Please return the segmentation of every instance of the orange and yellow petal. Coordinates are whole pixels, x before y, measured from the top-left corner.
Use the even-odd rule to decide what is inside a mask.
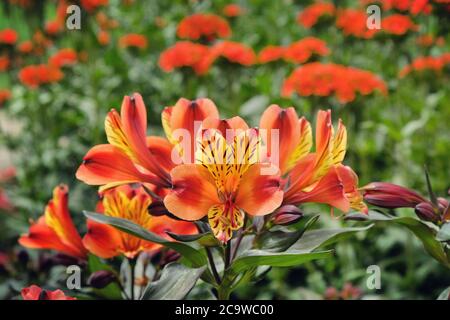
[[[233,231],[242,228],[244,224],[244,218],[245,214],[235,205],[223,204],[217,204],[210,207],[208,211],[208,220],[212,230],[216,238],[223,243],[227,243],[231,239]]]
[[[265,215],[270,213],[280,206],[283,200],[283,192],[281,188],[281,182],[278,168],[272,165],[264,164],[255,164],[250,167],[242,177],[239,186],[235,202],[236,205],[250,215]]]
[[[198,220],[205,216],[211,206],[220,202],[217,193],[214,183],[211,179],[210,174],[207,170],[200,165],[190,164],[176,166],[171,172],[172,182],[173,185],[171,190],[164,200],[164,203],[169,212],[182,219],[192,221]]]
[[[89,251],[95,255],[105,259],[111,258],[119,255],[122,249],[122,240],[120,236],[120,231],[111,226],[93,221],[88,219],[87,222],[87,232],[83,239],[83,244]]]

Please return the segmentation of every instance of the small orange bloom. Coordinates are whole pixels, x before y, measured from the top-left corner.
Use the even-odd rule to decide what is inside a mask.
[[[8,56],[6,55],[0,55],[0,72],[3,71],[7,70],[10,64],[10,60]]]
[[[287,47],[284,53],[284,59],[291,62],[299,63],[303,63],[310,59],[310,57],[314,54],[321,56],[327,56],[330,52],[325,42],[317,38],[313,37],[305,37]]]
[[[365,11],[361,10],[353,9],[341,9],[337,11],[337,15],[336,26],[340,29],[342,29],[343,33],[348,36],[350,35],[359,38],[370,39],[375,35],[378,30],[374,29],[372,30],[368,29],[366,23],[367,19],[367,15]]]
[[[146,136],[147,130],[147,120],[146,109],[141,95],[136,93],[131,96],[124,96],[120,115],[114,108],[109,112],[105,120],[105,130],[109,144],[102,144],[94,147],[84,156],[82,165],[77,169],[76,177],[86,183],[92,185],[102,185],[102,189],[110,188],[122,184],[127,184],[137,182],[147,183],[161,187],[170,187],[170,179],[168,171],[174,166],[171,159],[172,146],[168,141],[160,137]]]
[[[61,185],[54,188],[53,193],[53,199],[49,201],[48,205],[46,206],[44,215],[40,217],[37,221],[30,226],[29,233],[21,236],[19,242],[22,246],[35,249],[51,249],[79,259],[86,259],[87,251],[84,247],[80,236],[70,216],[68,208],[68,189],[66,185]]]
[[[58,20],[51,20],[53,21],[48,21],[45,26],[45,31],[48,35],[52,35],[52,36],[56,35],[62,31],[63,29],[63,24]]]
[[[136,48],[143,49],[147,48],[148,44],[148,40],[147,39],[144,35],[133,33],[122,36],[119,40],[119,46],[122,48],[134,47]]]
[[[398,35],[402,35],[410,31],[416,31],[419,27],[413,23],[411,19],[407,16],[398,14],[394,14],[382,19],[381,26],[383,31],[390,34]]]
[[[0,106],[2,106],[7,100],[11,99],[11,94],[10,90],[6,89],[1,89],[0,87]]]
[[[30,287],[22,288],[21,293],[23,300],[76,300],[76,298],[72,297],[66,296],[63,291],[58,289],[53,291],[45,290],[35,285],[31,285]]]
[[[28,40],[19,44],[18,49],[21,53],[26,54],[27,54],[31,53],[33,49],[33,45],[32,41]]]
[[[225,6],[222,11],[224,15],[231,18],[233,17],[237,17],[243,14],[243,9],[237,4],[229,4]]]
[[[30,65],[25,67],[20,70],[19,75],[19,79],[23,84],[32,88],[35,88],[41,85],[56,82],[61,80],[64,75],[60,69],[49,65],[41,64],[39,65]]]
[[[164,71],[169,72],[173,71],[175,68],[188,67],[192,68],[196,73],[200,75],[206,73],[209,69],[209,65],[206,65],[203,63],[204,59],[208,54],[210,49],[207,46],[186,41],[179,41],[173,46],[167,49],[161,53],[159,60],[159,65]]]
[[[319,20],[323,16],[332,16],[335,11],[335,6],[331,3],[327,3],[319,2],[308,6],[301,12],[297,15],[297,22],[301,25],[308,29],[315,25]]]
[[[261,63],[267,63],[281,59],[284,55],[286,49],[282,46],[278,46],[270,45],[264,48],[259,52],[258,57],[258,61]]]
[[[226,20],[216,15],[212,14],[206,14],[198,13],[184,18],[179,24],[177,30],[177,37],[183,38],[197,40],[203,37],[209,40],[212,40],[216,38],[226,38],[231,36],[231,28]]]
[[[105,46],[109,44],[110,42],[110,37],[109,33],[101,29],[97,35],[97,39],[100,45]]]
[[[196,234],[196,226],[192,223],[184,221],[175,220],[165,216],[152,216],[148,209],[152,201],[151,197],[147,194],[142,187],[134,189],[128,185],[124,185],[104,192],[102,201],[103,213],[108,216],[121,218],[129,220],[139,225],[145,229],[155,233],[167,239],[171,239],[166,232],[168,231],[178,234]],[[83,243],[87,249],[96,255],[105,258],[110,258],[122,254],[129,258],[133,258],[142,251],[154,251],[160,249],[161,245],[147,241],[118,230],[114,227],[96,222],[88,219],[87,223],[89,229],[83,239]]]
[[[49,58],[49,64],[57,68],[59,68],[63,66],[72,65],[76,63],[78,59],[76,51],[70,48],[65,48],[60,50],[53,55]]]
[[[84,9],[88,12],[91,13],[100,7],[108,5],[109,1],[110,0],[81,0],[81,4]]]
[[[15,30],[7,28],[7,29],[0,30],[0,44],[6,44],[11,45],[15,44],[18,38],[17,32]]]
[[[215,44],[212,49],[213,55],[217,57],[221,56],[225,58],[231,62],[237,63],[245,66],[249,66],[256,63],[256,55],[253,50],[253,49],[241,43],[230,41],[222,41],[222,42]]]
[[[414,59],[412,63],[404,67],[399,73],[399,77],[403,77],[414,71],[416,72],[431,71],[438,73],[442,71],[442,70],[446,65],[450,64],[450,53],[446,53],[439,56],[428,56],[418,57]]]

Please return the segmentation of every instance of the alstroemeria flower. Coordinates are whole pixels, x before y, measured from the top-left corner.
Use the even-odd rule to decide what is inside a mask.
[[[206,216],[216,238],[225,243],[231,239],[233,230],[237,230],[243,226],[245,213],[254,216],[266,215],[278,208],[283,198],[283,194],[278,168],[259,163],[259,135],[256,129],[243,130],[235,134],[232,143],[228,142],[218,129],[205,129],[198,140],[199,146],[197,150],[195,164],[185,164],[175,167],[171,172],[173,187],[164,200],[166,208],[173,214],[182,219],[192,221],[201,219]],[[271,174],[263,174],[264,169],[270,169]]]
[[[136,182],[147,183],[161,187],[170,187],[169,171],[174,165],[171,160],[172,145],[162,137],[146,136],[147,124],[146,108],[141,95],[135,93],[131,97],[125,96],[122,105],[120,114],[114,109],[110,111],[105,120],[105,130],[109,144],[103,144],[93,147],[85,156],[76,174],[77,178],[90,185],[103,185],[102,189],[106,189],[114,186]]]
[[[195,140],[203,121],[208,118],[219,119],[219,114],[216,105],[210,99],[204,98],[198,99],[191,101],[181,97],[174,106],[168,107],[165,108],[162,113],[162,125],[168,140],[178,151],[183,163],[194,163],[195,149],[196,145]]]
[[[286,178],[284,204],[298,204],[308,202],[315,202],[328,204],[345,212],[352,208],[357,210],[366,211],[366,207],[362,201],[362,197],[357,188],[358,182],[357,176],[350,167],[342,165],[346,150],[347,134],[345,126],[340,120],[335,133],[331,121],[331,111],[319,111],[317,118],[316,133],[316,147],[315,152],[310,152],[313,145],[311,124],[304,118],[299,118],[294,108],[283,109],[276,105],[272,105],[264,113],[260,122],[260,128],[267,130],[266,140],[267,156],[271,162],[277,161],[282,173]],[[279,149],[272,147],[271,133],[272,129],[278,129],[279,139]]]
[[[51,291],[49,290],[45,290],[41,288],[36,285],[32,285],[23,289],[22,288],[21,293],[23,300],[76,300],[76,298],[68,296],[65,295],[63,291],[58,289],[58,290]]]
[[[104,192],[102,201],[103,213],[108,216],[121,218],[129,220],[148,230],[168,239],[171,239],[166,233],[167,230],[177,234],[195,234],[197,229],[194,224],[190,222],[174,220],[166,216],[152,216],[148,209],[152,201],[148,193],[141,187],[134,189],[128,185],[123,185]],[[142,251],[152,251],[161,248],[161,245],[144,240],[124,232],[118,230],[111,226],[88,219],[87,224],[88,230],[83,239],[83,243],[87,249],[96,255],[103,258],[110,258],[122,254],[127,257],[132,258]]]
[[[51,249],[79,259],[86,259],[87,251],[82,244],[82,240],[70,216],[68,208],[68,189],[66,185],[61,185],[54,188],[53,193],[53,198],[46,207],[44,215],[39,218],[37,222],[31,225],[28,233],[20,237],[19,242],[22,246],[35,249]]]

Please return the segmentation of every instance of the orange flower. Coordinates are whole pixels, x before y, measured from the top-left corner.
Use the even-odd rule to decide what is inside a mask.
[[[19,44],[18,49],[21,53],[26,54],[31,53],[33,49],[33,45],[32,41],[28,40]]]
[[[110,42],[110,37],[109,33],[101,29],[97,35],[97,39],[100,45],[104,46],[109,44]]]
[[[174,106],[168,107],[165,108],[162,113],[162,125],[168,140],[178,151],[182,162],[188,164],[194,163],[195,151],[197,146],[196,143],[196,138],[202,122],[208,118],[215,119],[219,119],[219,114],[216,105],[209,99],[204,98],[190,101],[181,97]]]
[[[104,6],[108,5],[109,1],[110,0],[81,0],[81,4],[84,9],[88,12],[90,13],[103,6]]]
[[[72,297],[66,296],[63,291],[58,289],[53,291],[45,290],[35,285],[31,285],[30,287],[22,288],[21,293],[23,300],[76,300],[76,298]]]
[[[402,15],[398,14],[394,14],[383,19],[382,20],[381,25],[384,32],[396,35],[402,35],[410,31],[416,31],[419,27],[413,23],[411,19],[407,16]]]
[[[227,141],[220,130],[214,129],[206,129],[198,140],[199,147],[196,153],[196,163],[179,165],[171,171],[172,183],[172,189],[164,200],[165,207],[174,215],[184,220],[195,221],[207,216],[210,225],[216,238],[224,244],[232,238],[232,232],[241,228],[244,224],[245,213],[254,216],[266,215],[278,208],[282,201],[283,193],[278,168],[269,164],[259,163],[259,135],[257,129],[249,129],[245,131],[243,127],[235,130],[232,141]],[[270,173],[263,174],[263,169],[270,170]]]
[[[159,65],[164,71],[169,72],[173,71],[175,68],[188,67],[192,68],[196,73],[200,75],[206,73],[209,69],[209,65],[206,66],[203,62],[204,58],[208,55],[209,51],[208,47],[203,45],[185,41],[180,41],[173,46],[167,49],[161,53],[159,60]]]
[[[378,30],[375,29],[371,30],[367,28],[366,23],[367,19],[367,15],[365,11],[353,9],[342,9],[337,11],[337,16],[336,25],[340,30],[341,28],[346,36],[350,35],[359,38],[363,38],[368,39],[373,37]]]
[[[151,197],[146,193],[142,187],[134,189],[128,185],[124,185],[104,192],[102,201],[103,213],[108,216],[121,218],[129,220],[152,232],[170,240],[170,238],[165,231],[169,231],[178,234],[196,234],[196,227],[193,223],[182,221],[172,219],[166,216],[152,216],[148,209],[152,201]],[[129,258],[133,258],[142,251],[154,251],[160,249],[161,245],[140,239],[134,236],[118,230],[114,227],[96,222],[89,219],[87,220],[88,229],[87,233],[83,239],[83,243],[87,249],[96,255],[103,258],[110,258],[122,254]]]
[[[121,37],[119,40],[119,46],[122,48],[134,47],[136,48],[143,49],[147,48],[148,44],[148,42],[147,38],[143,35],[134,33],[130,33]]]
[[[281,59],[284,55],[286,49],[282,46],[278,46],[270,45],[262,49],[259,53],[258,57],[258,61],[261,63],[267,63]]]
[[[286,48],[284,55],[284,59],[291,62],[299,63],[303,63],[310,59],[310,57],[314,54],[321,56],[328,55],[330,51],[327,46],[325,42],[317,38],[313,37],[306,37],[296,42],[295,42]]]
[[[362,196],[357,189],[358,179],[356,175],[350,167],[342,165],[346,149],[347,135],[345,126],[340,121],[335,134],[331,121],[331,111],[319,111],[317,118],[316,133],[316,150],[312,154],[311,149],[313,145],[311,124],[303,117],[299,119],[297,114],[293,108],[283,109],[276,105],[272,105],[262,114],[259,128],[267,130],[266,141],[267,158],[273,163],[278,162],[282,175],[286,177],[284,189],[285,191],[283,204],[299,204],[307,202],[315,202],[328,204],[345,212],[352,208],[366,212],[366,207],[362,201]],[[271,133],[274,129],[278,130],[280,144],[278,149],[273,150]]]
[[[229,4],[225,6],[222,11],[224,15],[231,18],[233,17],[237,17],[243,14],[243,9],[237,4]]]
[[[309,63],[299,67],[284,81],[282,89],[282,96],[289,97],[293,92],[297,92],[300,96],[308,96],[312,95],[321,96],[328,96],[335,93],[338,100],[342,103],[346,103],[354,100],[357,93],[367,95],[377,90],[384,94],[387,94],[386,84],[370,72],[350,67],[330,63],[324,64],[316,62],[317,63]]]
[[[335,11],[335,6],[331,3],[327,3],[319,2],[308,6],[301,12],[297,15],[297,22],[301,25],[308,29],[315,25],[321,17],[327,15],[332,16]]]
[[[56,82],[62,79],[64,75],[60,69],[53,66],[42,64],[39,65],[30,65],[25,67],[20,70],[19,75],[19,79],[23,84],[32,88],[35,88],[41,85]]]
[[[177,30],[177,37],[197,40],[203,37],[209,40],[217,38],[225,38],[231,36],[231,29],[227,21],[220,17],[216,15],[212,14],[206,14],[198,13],[184,18],[179,24]]]
[[[0,30],[0,44],[6,44],[11,45],[15,44],[18,38],[17,32],[15,30],[7,28],[7,29]]]
[[[403,77],[414,71],[419,72],[425,71],[427,70],[437,72],[441,72],[444,67],[450,63],[450,53],[446,53],[436,57],[430,56],[419,57],[413,60],[411,64],[404,67],[399,73],[399,77]]]
[[[0,89],[0,106],[2,106],[6,101],[11,99],[11,94],[10,90],[6,89]]]
[[[174,165],[171,160],[172,145],[163,138],[152,136],[147,137],[147,120],[146,109],[141,95],[135,93],[131,97],[125,96],[123,100],[120,115],[114,108],[109,112],[105,121],[105,130],[109,144],[103,144],[95,146],[86,154],[81,165],[77,170],[76,177],[86,183],[92,185],[102,185],[104,189],[119,185],[137,182],[148,183],[161,187],[170,187],[169,171]]]
[[[63,25],[60,20],[55,19],[57,20],[48,21],[45,26],[45,32],[49,35],[55,35],[59,33],[63,30]]]
[[[49,58],[49,64],[57,68],[68,65],[72,65],[76,63],[78,58],[77,59],[77,54],[74,49],[69,48],[65,48],[60,50],[53,55]]]
[[[7,70],[10,64],[10,60],[8,56],[6,55],[0,55],[0,72],[3,71]]]
[[[241,43],[230,41],[222,41],[222,42],[215,44],[212,50],[214,56],[216,57],[221,56],[225,58],[231,62],[237,63],[245,66],[249,66],[256,63],[256,56],[253,49]]]
[[[53,193],[53,199],[49,201],[48,205],[46,206],[44,215],[40,217],[37,221],[30,226],[29,233],[21,236],[19,242],[22,246],[37,249],[50,249],[58,251],[70,256],[81,259],[85,259],[88,254],[82,243],[81,238],[77,231],[68,211],[68,189],[66,185],[61,185],[54,188]]]

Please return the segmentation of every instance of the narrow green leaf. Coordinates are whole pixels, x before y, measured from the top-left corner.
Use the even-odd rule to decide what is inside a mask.
[[[142,239],[163,245],[176,251],[182,255],[193,267],[200,267],[206,264],[207,262],[205,255],[200,251],[189,245],[183,243],[170,241],[159,236],[145,229],[131,221],[120,218],[111,217],[101,214],[85,211],[83,211],[84,215],[88,218],[101,223],[110,225],[122,231],[130,234]]]
[[[196,242],[204,246],[211,247],[220,246],[221,244],[211,232],[208,232],[199,234],[187,235],[183,235],[175,234],[171,232],[165,232],[174,239],[181,242]]]
[[[180,300],[184,298],[194,286],[206,268],[206,265],[200,268],[192,269],[177,263],[170,263],[163,269],[159,280],[151,283],[147,286],[142,296],[141,300]]]

